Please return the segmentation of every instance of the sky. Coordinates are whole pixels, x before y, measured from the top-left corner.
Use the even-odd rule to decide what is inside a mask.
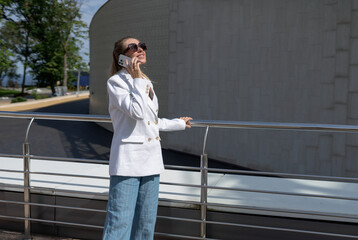
[[[83,21],[89,26],[92,19],[92,18],[97,11],[107,0],[80,0],[80,2],[82,2],[81,10],[80,11],[82,15],[82,21]],[[85,53],[85,52],[89,53],[89,39],[86,39],[84,42],[84,46],[81,52],[81,53]],[[85,59],[85,62],[89,63],[89,56],[84,56],[86,55],[82,54],[84,59]]]

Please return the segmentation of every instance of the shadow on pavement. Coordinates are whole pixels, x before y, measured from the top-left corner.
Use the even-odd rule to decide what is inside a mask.
[[[31,154],[42,156],[95,159],[98,160],[108,160],[109,156],[112,137],[113,133],[92,122],[68,121],[46,120],[35,120],[31,128],[29,136],[30,150]],[[26,130],[29,120],[23,119],[0,118],[0,153],[13,154],[22,154],[22,145],[24,141]],[[75,101],[32,110],[32,112],[62,113],[79,114],[89,114],[89,99]],[[200,167],[200,156],[193,155],[175,151],[163,149],[163,153],[164,163],[168,165],[176,165]],[[242,167],[209,159],[209,168],[244,169]]]

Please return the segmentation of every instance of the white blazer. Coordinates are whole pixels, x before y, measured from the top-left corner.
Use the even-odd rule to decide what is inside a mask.
[[[162,173],[164,170],[160,141],[159,131],[172,131],[185,129],[185,121],[181,119],[171,119],[158,118],[159,105],[151,81],[145,79],[137,78],[133,79],[125,69],[107,80],[107,88],[109,96],[109,111],[112,121],[114,132],[112,142],[110,155],[109,172],[110,175],[130,176],[148,176]],[[148,96],[152,88],[153,96],[153,100]]]

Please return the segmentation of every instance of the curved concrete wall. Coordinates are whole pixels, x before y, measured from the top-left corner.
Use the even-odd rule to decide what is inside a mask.
[[[137,2],[147,15],[132,18],[120,12],[120,7],[127,9],[137,9],[133,1],[110,1],[96,14],[91,25],[91,88],[94,93],[91,97],[91,113],[105,113],[107,97],[105,87],[113,42],[124,34],[136,35],[153,45],[162,40],[168,47],[148,51],[150,58],[148,66],[149,74],[158,85],[162,116],[172,117],[188,115],[198,119],[222,120],[325,123],[336,124],[358,124],[358,118],[358,12],[358,0],[225,0],[158,0]],[[290,132],[284,131],[234,130],[212,129],[209,134],[208,153],[209,157],[264,171],[290,172],[342,176],[358,176],[358,134]],[[165,147],[199,155],[202,147],[203,129],[193,129],[189,131],[168,134]],[[129,24],[147,25],[140,31]],[[148,17],[149,11],[154,17]]]
[[[144,70],[151,79],[156,83],[155,88],[160,100],[161,112],[165,114],[167,107],[167,96],[166,91],[168,84],[168,36],[168,30],[169,6],[168,1],[156,0],[128,0],[114,1],[113,0],[105,3],[94,16],[90,25],[90,94],[90,114],[108,114],[108,96],[106,86],[106,82],[109,77],[109,73],[112,62],[112,54],[114,43],[122,37],[131,36],[141,39],[146,42],[150,49],[150,51],[147,55],[148,64]],[[102,124],[107,128],[111,128],[110,124]]]

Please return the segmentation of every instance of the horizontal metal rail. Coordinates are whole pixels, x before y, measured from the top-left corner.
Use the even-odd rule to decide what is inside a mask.
[[[182,186],[200,188],[216,189],[221,190],[241,191],[246,192],[260,193],[271,194],[281,195],[298,196],[304,197],[325,198],[330,199],[347,200],[358,201],[358,198],[341,197],[325,195],[310,194],[296,193],[287,192],[273,191],[259,190],[255,190],[240,188],[235,188],[223,187],[213,186],[209,185],[205,186],[193,184],[185,184],[166,182],[161,182],[161,184],[169,185],[174,186]]]
[[[212,224],[230,226],[246,228],[250,228],[266,230],[281,231],[287,232],[298,233],[313,235],[317,235],[334,237],[347,238],[354,239],[358,239],[358,236],[353,235],[337,234],[333,233],[321,232],[305,230],[292,229],[275,227],[271,227],[255,225],[242,224],[232,223],[223,222],[211,221],[206,221],[207,224]]]
[[[27,189],[41,191],[46,191],[54,193],[57,192],[67,193],[78,194],[96,196],[101,196],[108,197],[108,192],[107,194],[101,193],[96,193],[83,191],[67,190],[63,189],[59,189],[40,187],[28,187],[15,185],[7,184],[0,184],[0,188],[10,188],[23,189]]]
[[[299,233],[314,235],[318,235],[335,237],[348,238],[358,239],[358,236],[341,234],[330,233],[313,231],[303,230],[294,229],[282,228],[265,226],[251,225],[235,223],[222,222],[212,221],[204,221],[208,224],[231,226],[247,228],[263,229],[268,230],[281,231]],[[159,219],[163,219],[179,221],[184,221],[191,222],[200,223],[203,221],[199,220],[191,219],[175,217],[162,216],[158,216]]]
[[[208,171],[208,172],[219,173],[230,173],[242,175],[250,175],[262,177],[272,177],[289,178],[294,179],[317,180],[340,181],[347,182],[358,182],[358,178],[339,177],[329,176],[325,176],[309,175],[301,174],[285,173],[265,172],[252,170],[242,170],[228,169],[210,168],[193,167],[183,166],[169,165],[165,165],[166,170],[167,169],[173,169],[184,170],[199,171],[204,169]]]
[[[29,154],[31,155],[10,154],[6,154],[0,153],[0,157],[5,157],[16,158],[20,160],[24,160],[21,158],[25,157],[29,157],[33,160],[40,160],[53,161],[72,162],[79,162],[92,164],[93,163],[97,164],[97,163],[101,164],[105,164],[108,165],[110,161],[106,160],[99,160],[87,159],[75,158],[57,157],[45,156],[33,155]]]
[[[0,111],[0,117],[9,118],[31,119],[32,118],[36,119],[51,120],[58,120],[73,121],[77,121],[98,122],[106,122],[110,123],[111,121],[110,117],[107,115],[99,115],[77,114],[71,114],[65,113],[67,114],[59,113],[50,113],[28,112],[18,112],[4,111]]]
[[[39,175],[45,175],[58,176],[73,177],[84,178],[101,179],[108,180],[111,178],[107,177],[95,176],[89,175],[85,175],[67,174],[60,173],[46,172],[38,172],[28,171],[14,170],[0,169],[0,172],[20,173],[27,173]]]
[[[38,222],[50,223],[55,224],[68,225],[80,227],[93,228],[101,229],[105,228],[103,226],[91,225],[87,224],[83,224],[68,222],[57,221],[40,219],[34,218],[18,217],[12,216],[0,215],[0,218],[12,219],[17,220],[28,220]]]
[[[175,186],[181,186],[199,188],[217,189],[222,190],[240,191],[257,193],[276,194],[281,195],[298,196],[305,197],[324,198],[342,200],[349,200],[358,201],[358,198],[345,197],[341,197],[325,195],[324,195],[297,193],[286,192],[278,191],[256,190],[240,188],[233,188],[225,187],[211,186],[209,185],[207,186],[192,184],[175,183],[169,182],[160,182],[161,184]],[[84,175],[64,174],[60,173],[38,172],[29,172],[27,173],[36,174],[50,175],[57,176],[76,177],[85,178],[102,179],[109,180],[109,178],[108,177],[104,177]],[[16,173],[24,173],[27,171],[9,170],[0,169],[0,171]],[[62,191],[61,189],[57,190],[56,188],[56,191]],[[69,191],[71,190],[67,190],[65,191]],[[0,187],[2,186],[1,184]]]
[[[313,131],[326,132],[337,132],[358,133],[358,126],[354,125],[346,125],[324,124],[297,123],[266,122],[259,122],[237,121],[231,121],[209,120],[191,120],[191,127],[205,127],[209,126],[211,128],[221,128],[232,129],[236,128],[241,129],[255,129],[278,130]]]
[[[307,215],[312,215],[328,217],[335,217],[351,219],[358,219],[358,216],[351,216],[339,214],[324,214],[316,212],[295,211],[291,210],[272,209],[255,207],[251,207],[239,205],[231,205],[215,203],[204,203],[189,201],[185,201],[165,199],[158,199],[161,201],[177,203],[189,204],[198,205],[206,205],[210,207],[238,208],[240,209],[255,210],[267,211],[278,212],[291,213]],[[85,211],[95,212],[102,213],[106,213],[106,210],[86,208],[66,206],[62,205],[58,205],[38,203],[28,203],[20,201],[0,200],[0,203],[4,203],[22,205],[28,204],[32,206],[47,207],[66,209],[72,210]],[[185,221],[190,221],[188,220],[182,220]]]
[[[186,239],[199,240],[203,239],[208,240],[220,240],[218,239],[208,238],[188,236],[181,235],[175,234],[159,233],[155,232],[155,236],[159,236],[168,237],[175,239]]]
[[[111,178],[107,177],[95,176],[86,175],[70,174],[57,173],[45,172],[34,172],[30,171],[29,173],[31,174],[44,175],[61,176],[68,177],[85,178],[98,179],[108,180]]]
[[[352,125],[319,124],[301,123],[292,123],[270,122],[259,122],[237,121],[204,120],[192,120],[191,123],[192,127],[200,127],[221,128],[259,129],[284,130],[309,131],[337,132],[345,132],[358,133],[358,126]],[[37,119],[52,120],[80,121],[97,122],[111,122],[110,116],[106,115],[73,114],[55,113],[22,112],[0,111],[0,117],[9,118]]]
[[[285,177],[296,179],[322,180],[336,181],[351,182],[358,182],[358,178],[339,177],[329,176],[306,175],[304,174],[281,173],[256,171],[244,170],[223,169],[215,168],[208,168],[204,168],[210,172],[221,173],[229,173],[249,175],[259,176],[264,177],[266,176]],[[110,161],[106,160],[97,160],[87,159],[73,158],[55,157],[45,156],[31,155],[27,155],[33,160],[43,160],[54,161],[73,162],[92,163],[96,163],[108,165]],[[204,169],[200,167],[180,166],[174,165],[165,165],[165,169],[175,169],[182,170],[199,171]],[[20,161],[26,155],[4,154],[0,154],[0,157],[9,157],[18,158]]]
[[[107,211],[105,210],[97,209],[83,208],[75,207],[60,205],[47,204],[39,203],[32,203],[34,202],[28,203],[20,201],[14,201],[0,200],[0,203],[4,203],[20,205],[25,205],[27,204],[31,206],[45,207],[54,208],[67,209],[72,210],[85,211],[101,213],[106,213]]]
[[[73,158],[55,157],[43,156],[33,155],[29,155],[29,157],[33,160],[38,160],[55,161],[73,162],[91,163],[107,164],[108,166],[109,162],[108,160],[97,160],[87,159]]]
[[[240,170],[223,169],[213,168],[208,168],[209,173],[210,172],[214,172],[219,173],[219,172],[226,173],[231,173],[243,175],[250,175],[262,177],[273,177],[288,178],[295,179],[316,180],[322,180],[346,182],[358,182],[358,178],[339,177],[331,176],[306,175],[304,174],[283,173],[267,172],[258,171]]]
[[[339,215],[329,214],[320,214],[313,212],[307,212],[307,213],[292,211],[276,209],[270,209],[272,210],[261,208],[254,208],[250,207],[250,209],[259,210],[263,210],[275,212],[298,213],[314,215],[320,216],[341,217],[341,218],[358,219],[358,216],[354,217],[354,216]],[[358,200],[358,199],[354,198],[347,198],[331,196],[322,195],[302,194],[288,194],[284,192],[280,192],[264,191],[266,193],[272,194],[293,195],[309,197],[326,198],[344,200]],[[46,188],[30,187],[30,189],[36,190],[40,190],[56,192],[64,192],[69,193],[84,194],[89,195],[87,194],[103,196],[108,196],[108,194],[93,194],[92,192],[88,192],[68,190]],[[242,206],[228,205],[227,204],[209,203],[192,202],[186,201],[185,204],[202,205],[221,207],[242,208]],[[246,191],[253,192],[258,192],[260,191],[252,190],[235,188],[215,187],[211,186],[207,186],[207,188],[216,188],[224,190]],[[204,187],[200,185],[188,184],[173,183],[161,182],[161,184],[180,186],[194,187],[199,188]],[[13,187],[22,189],[27,187],[15,185],[0,185],[0,187],[15,188]],[[11,172],[21,173],[24,171],[9,170],[5,170]],[[174,200],[170,202],[184,203],[181,201],[177,201]],[[65,176],[69,176],[66,173]],[[83,177],[82,175],[78,177]],[[167,199],[163,201],[168,201]]]
[[[306,211],[301,211],[303,210],[298,211],[286,209],[271,208],[257,207],[247,206],[241,205],[237,205],[218,203],[202,203],[194,201],[173,200],[173,199],[160,198],[159,201],[161,202],[165,202],[174,203],[180,205],[191,205],[196,206],[205,205],[209,207],[214,207],[225,208],[250,210],[259,211],[272,212],[283,213],[294,214],[307,215],[311,215],[323,217],[338,218],[342,218],[354,220],[358,219],[358,215],[350,215],[338,214],[330,213],[330,214],[318,212]]]

